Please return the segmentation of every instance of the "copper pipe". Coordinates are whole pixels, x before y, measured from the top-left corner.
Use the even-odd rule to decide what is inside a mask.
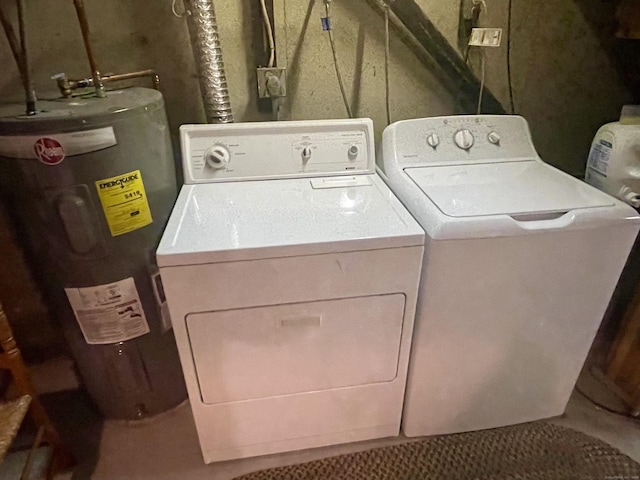
[[[106,96],[103,81],[100,75],[91,46],[90,41],[89,27],[84,6],[84,0],[74,0],[74,2],[80,26],[87,55],[92,72],[92,78],[97,97],[103,98]]]
[[[25,10],[24,0],[18,0],[17,4],[20,41],[16,36],[12,24],[6,16],[4,10],[0,8],[0,19],[14,58],[17,64],[25,93],[26,115],[36,115],[36,98],[32,83],[28,60],[27,37],[26,33]]]
[[[22,55],[21,50],[22,50],[14,31],[12,24],[6,16],[3,8],[0,5],[0,19],[13,55],[19,69],[21,78],[24,85],[24,76]]]
[[[160,90],[160,81],[159,77],[155,71],[151,69],[121,74],[106,75],[101,78],[103,84],[109,82],[114,82],[127,80],[144,77],[151,77],[155,90]],[[74,89],[92,87],[94,84],[92,78],[76,79],[68,79],[62,73],[60,76],[56,76],[57,83],[61,93],[66,98],[70,98]]]
[[[120,81],[143,77],[151,77],[155,90],[160,90],[160,81],[159,77],[154,70],[150,69],[140,71],[122,74],[110,75],[103,77],[104,82]]]
[[[26,115],[36,115],[36,97],[34,88],[33,88],[29,63],[27,40],[26,11],[25,0],[17,0],[18,12],[18,16],[19,32],[21,48],[21,56],[23,68],[23,80],[25,93],[26,109]]]

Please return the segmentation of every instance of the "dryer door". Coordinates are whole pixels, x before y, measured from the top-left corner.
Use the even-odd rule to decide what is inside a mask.
[[[384,295],[191,314],[187,316],[186,322],[203,403],[215,404],[302,393],[392,381],[396,379],[403,322],[405,298],[403,294]]]

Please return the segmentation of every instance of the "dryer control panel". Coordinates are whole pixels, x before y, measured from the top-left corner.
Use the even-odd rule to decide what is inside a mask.
[[[537,154],[533,145],[527,123],[522,117],[503,115],[475,115],[463,116],[434,117],[396,122],[385,130],[383,144],[385,170],[392,161],[400,167],[436,164],[458,164],[503,161],[507,160],[512,161],[537,158]]]
[[[186,184],[243,180],[366,174],[375,172],[373,125],[370,119],[328,120],[285,122],[270,122],[215,125],[183,125],[180,129],[184,175]]]

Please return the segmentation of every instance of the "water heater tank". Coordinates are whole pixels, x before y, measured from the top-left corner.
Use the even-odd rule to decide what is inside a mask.
[[[593,141],[587,163],[585,179],[590,184],[631,205],[636,208],[640,208],[640,124],[625,124],[618,122],[614,122],[605,125],[599,129]]]
[[[177,195],[176,174],[163,99],[159,92],[141,87],[109,92],[107,98],[80,97],[39,102],[39,113],[32,117],[25,116],[21,104],[0,106],[0,192],[16,224],[32,263],[34,275],[40,284],[53,316],[58,319],[87,390],[103,414],[108,418],[134,419],[162,412],[182,402],[187,396],[174,338],[155,264],[154,252]]]

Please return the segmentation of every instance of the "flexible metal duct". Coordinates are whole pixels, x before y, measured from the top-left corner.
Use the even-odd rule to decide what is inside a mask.
[[[190,13],[187,18],[195,58],[200,80],[200,86],[206,118],[209,123],[230,123],[234,122],[229,96],[223,61],[222,54],[214,8],[212,0],[185,0],[185,7]]]

